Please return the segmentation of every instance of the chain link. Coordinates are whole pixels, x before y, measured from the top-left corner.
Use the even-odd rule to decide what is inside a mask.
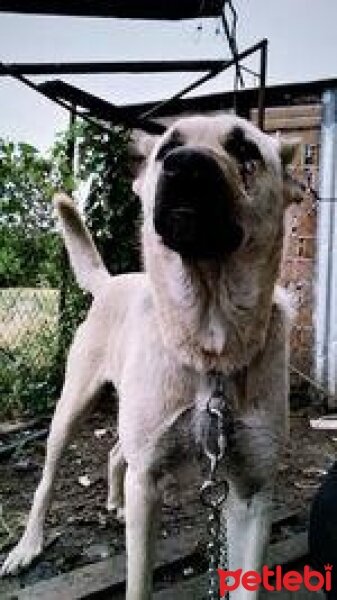
[[[220,531],[221,529],[220,508],[214,508],[209,511],[208,522],[208,559],[209,563],[208,570],[208,600],[219,600],[219,581],[217,569],[220,565]]]
[[[208,558],[209,562],[208,573],[208,600],[219,600],[219,585],[218,568],[228,571],[228,555],[227,518],[221,518],[222,507],[227,499],[229,487],[227,480],[216,482],[215,477],[217,468],[220,461],[224,456],[227,450],[228,438],[232,425],[232,415],[231,408],[225,393],[223,375],[218,373],[210,373],[210,382],[215,387],[207,403],[207,417],[208,423],[206,440],[203,448],[206,456],[210,462],[209,476],[204,482],[200,490],[201,501],[208,509]],[[223,596],[223,600],[229,600],[229,591]]]

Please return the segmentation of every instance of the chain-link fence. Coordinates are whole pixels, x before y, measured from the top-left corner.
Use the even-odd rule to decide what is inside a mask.
[[[43,268],[40,264],[42,281],[30,281],[28,264],[32,256],[21,262],[19,284],[0,288],[0,408],[2,414],[11,414],[44,410],[53,403],[59,387],[61,354],[63,354],[60,324],[61,320],[60,305],[60,292],[63,275],[61,271],[61,261],[57,259],[62,247],[61,240],[55,235],[50,235],[48,242],[51,261],[55,260],[53,282],[43,281]],[[36,245],[31,244],[30,253],[32,254]],[[25,274],[25,263],[27,269]],[[59,285],[54,285],[59,281]]]
[[[92,126],[75,122],[64,137],[57,139],[50,158],[41,157],[37,150],[26,144],[15,144],[0,139],[0,416],[45,411],[55,403],[63,380],[65,357],[76,327],[88,308],[89,301],[74,282],[62,240],[56,229],[51,200],[55,189],[80,189],[81,183],[91,182],[91,186],[82,203],[88,224],[108,270],[113,273],[138,269],[137,223],[140,206],[131,191],[128,145],[129,133],[119,128],[112,129],[109,136]],[[76,178],[73,172],[72,155],[76,156]]]

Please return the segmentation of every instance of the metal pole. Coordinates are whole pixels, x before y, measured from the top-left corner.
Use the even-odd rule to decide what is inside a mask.
[[[266,82],[267,64],[267,60],[268,40],[264,39],[261,46],[260,53],[260,83],[258,103],[258,125],[263,132],[265,124],[265,100]]]
[[[29,63],[7,63],[0,67],[0,76],[7,76],[9,70],[13,73],[21,75],[29,75],[33,76],[52,75],[87,74],[116,74],[125,73],[134,74],[186,72],[187,73],[213,71],[219,68],[225,67],[229,61],[227,60],[185,60],[181,61],[134,61],[112,62],[105,61],[101,62],[89,62],[49,63],[45,62]]]

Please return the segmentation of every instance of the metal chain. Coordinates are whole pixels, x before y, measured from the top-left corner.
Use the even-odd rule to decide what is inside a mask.
[[[203,450],[210,462],[210,469],[209,476],[204,482],[200,490],[201,501],[209,509],[208,520],[208,558],[209,562],[208,575],[209,579],[208,594],[208,600],[219,600],[219,585],[218,568],[228,570],[228,547],[226,519],[221,519],[222,507],[227,498],[229,488],[227,480],[216,481],[215,474],[219,463],[226,453],[229,435],[232,427],[232,414],[228,399],[225,394],[224,383],[222,374],[211,372],[210,377],[214,389],[207,403],[207,435]],[[222,599],[229,600],[229,591]]]
[[[208,600],[219,600],[219,581],[217,569],[220,567],[220,542],[221,520],[221,513],[219,508],[214,508],[209,511],[208,520],[208,536],[209,540],[207,545],[209,566],[208,567]]]

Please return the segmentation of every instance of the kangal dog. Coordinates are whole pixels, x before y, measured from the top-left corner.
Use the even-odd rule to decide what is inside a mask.
[[[267,136],[250,123],[235,116],[181,118],[160,137],[141,136],[139,146],[144,159],[133,189],[142,200],[143,216],[142,236],[145,272],[111,277],[105,268],[88,231],[72,201],[64,195],[58,195],[55,200],[72,266],[80,286],[92,294],[93,302],[86,319],[78,329],[69,353],[64,387],[54,415],[47,444],[45,465],[23,537],[4,563],[1,573],[8,574],[28,565],[42,550],[44,522],[61,454],[71,438],[80,417],[106,382],[113,382],[119,394],[118,442],[109,455],[109,508],[119,509],[125,503],[128,573],[127,600],[148,600],[152,593],[152,570],[157,507],[160,503],[162,474],[188,459],[188,449],[200,443],[195,425],[210,396],[209,373],[215,371],[222,374],[234,406],[234,429],[225,466],[230,488],[226,512],[227,516],[230,569],[259,570],[268,540],[271,494],[280,449],[287,430],[287,365],[288,325],[285,293],[276,286],[282,250],[284,211],[289,203],[298,199],[298,190],[287,173],[287,165],[292,161],[296,144]],[[241,589],[231,594],[234,600],[254,599],[258,594]],[[182,425],[189,439],[179,433]]]

